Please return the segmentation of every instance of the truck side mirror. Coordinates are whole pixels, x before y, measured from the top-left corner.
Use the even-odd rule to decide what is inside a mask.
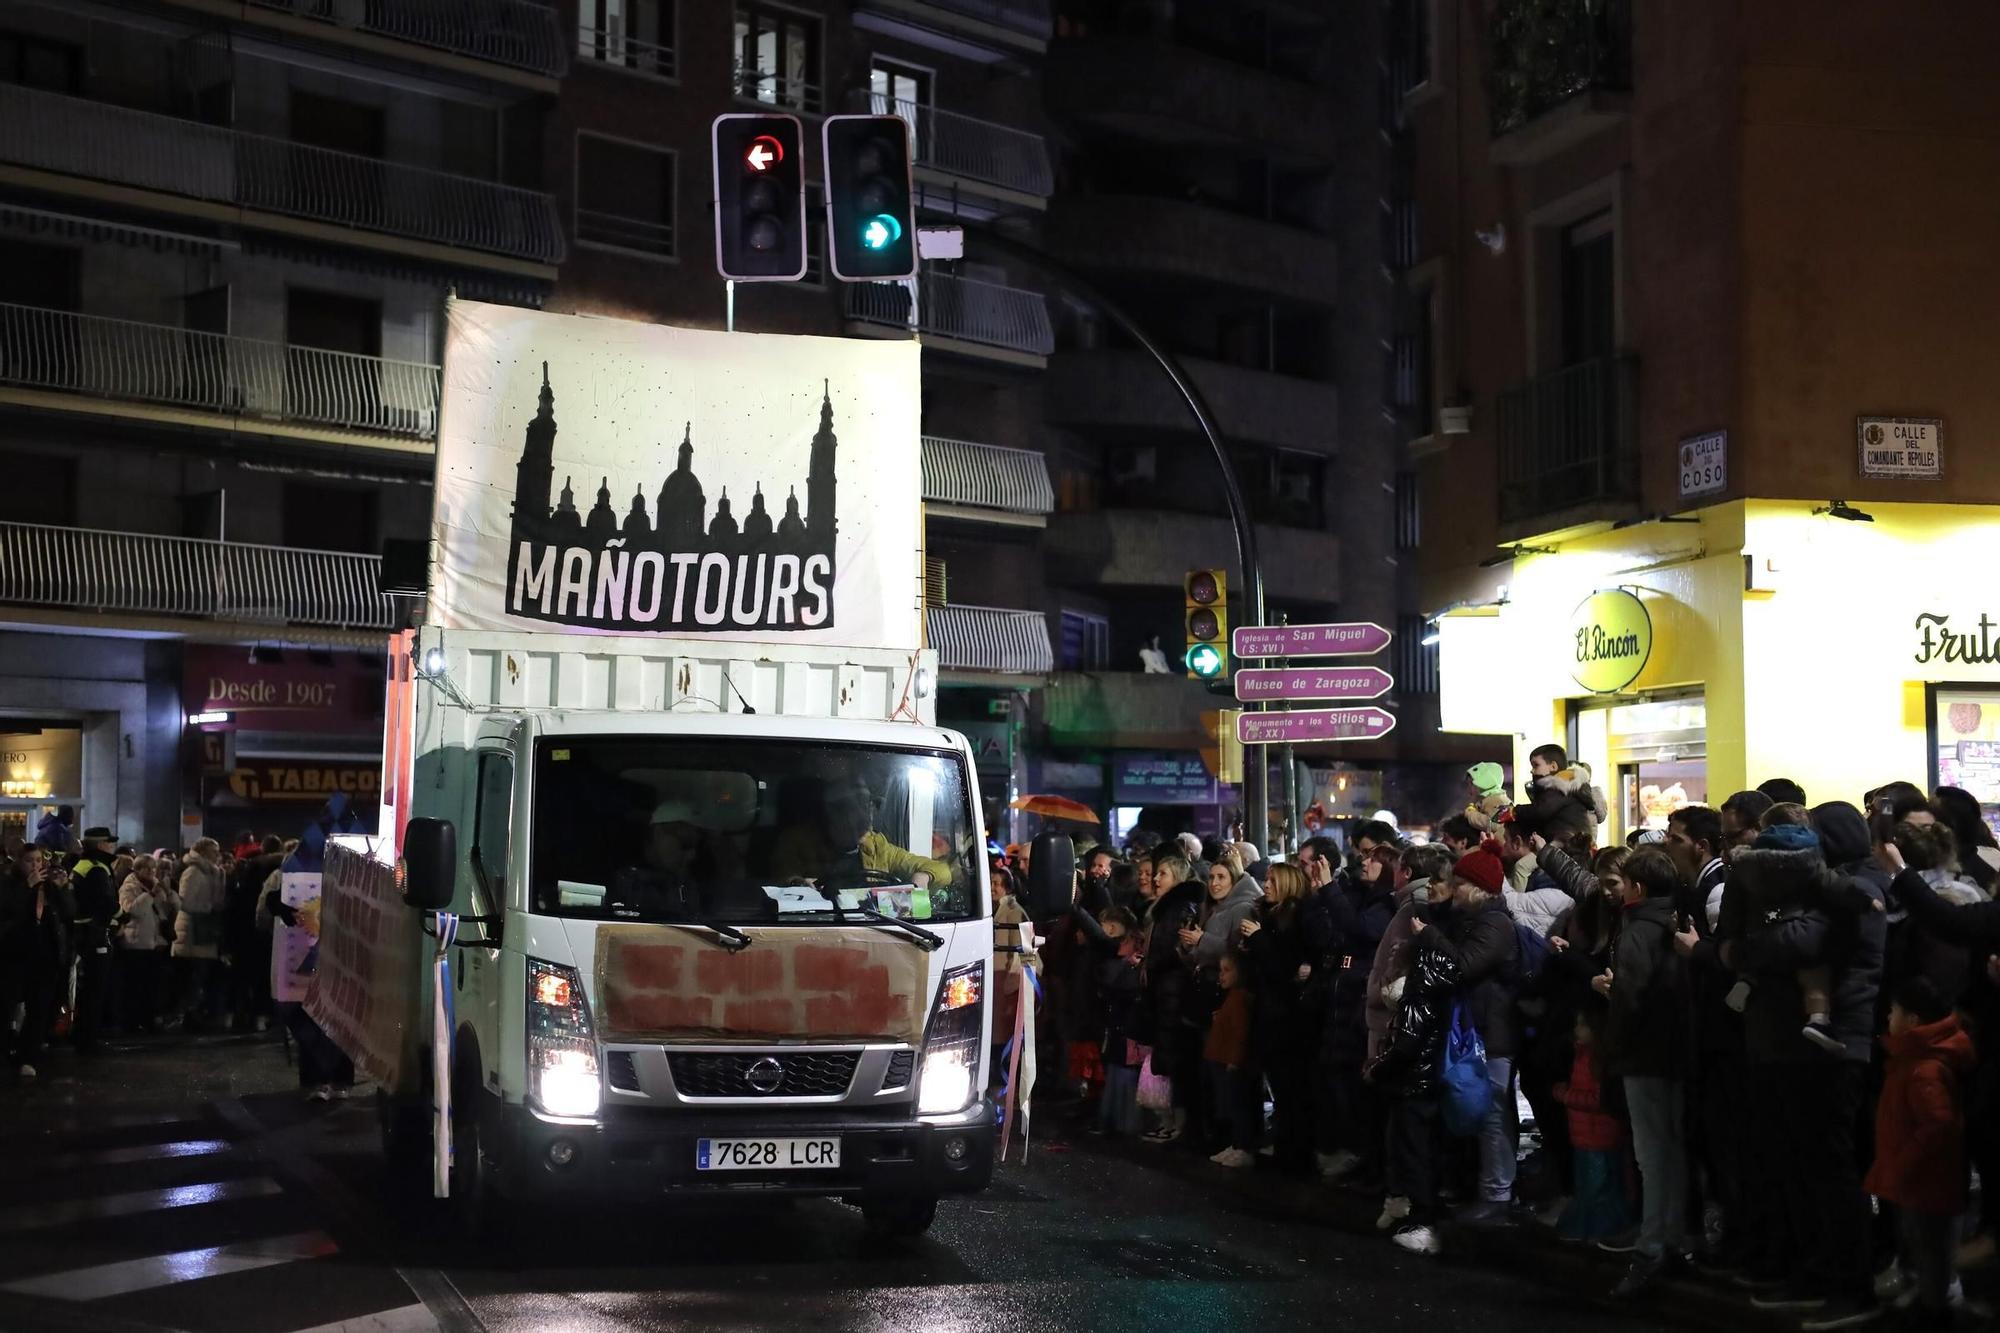
[[[1076,859],[1073,840],[1066,834],[1045,830],[1035,836],[1031,844],[1025,907],[1032,919],[1045,920],[1059,916],[1070,909],[1074,900]]]
[[[412,817],[406,825],[401,863],[403,896],[409,905],[420,910],[439,911],[449,907],[453,898],[457,862],[455,830],[451,821],[425,817]]]

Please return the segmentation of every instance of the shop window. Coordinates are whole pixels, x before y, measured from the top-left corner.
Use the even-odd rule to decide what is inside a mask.
[[[2000,689],[1939,686],[1929,687],[1929,732],[1931,740],[1931,787],[1950,786],[1967,790],[1979,801],[1987,824],[2000,831]]]
[[[671,151],[581,131],[577,136],[575,230],[578,243],[654,258],[672,258],[676,252],[674,220],[675,192],[675,156]]]

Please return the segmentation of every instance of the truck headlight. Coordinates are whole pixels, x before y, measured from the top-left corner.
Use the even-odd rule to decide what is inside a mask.
[[[981,1056],[985,967],[983,960],[946,971],[941,983],[925,1035],[918,1089],[918,1114],[949,1114],[963,1110],[977,1092],[975,1084]]]
[[[590,1117],[599,1113],[601,1089],[593,1026],[585,1001],[579,974],[574,968],[531,959],[527,963],[527,1056],[530,1098],[551,1116]]]

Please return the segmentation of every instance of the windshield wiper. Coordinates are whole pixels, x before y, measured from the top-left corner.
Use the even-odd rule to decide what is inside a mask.
[[[697,927],[713,933],[715,943],[733,953],[740,952],[754,944],[754,939],[734,926],[705,918],[689,915],[664,918],[662,924]]]
[[[907,933],[909,939],[927,952],[934,952],[946,943],[941,936],[907,920],[866,907],[842,907],[836,902],[833,906],[823,909],[813,909],[813,913],[830,912],[843,922],[850,917],[857,917],[868,921],[894,926]]]

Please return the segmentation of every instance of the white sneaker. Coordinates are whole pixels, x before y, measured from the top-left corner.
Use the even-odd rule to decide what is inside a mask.
[[[1320,1173],[1322,1178],[1330,1180],[1338,1179],[1352,1172],[1361,1162],[1359,1155],[1347,1150],[1342,1150],[1333,1154],[1320,1156]]]
[[[1571,1201],[1568,1197],[1560,1197],[1543,1206],[1536,1213],[1537,1222],[1548,1227],[1556,1227]]]
[[[1410,1199],[1402,1196],[1391,1196],[1385,1199],[1383,1209],[1375,1223],[1376,1229],[1382,1231],[1392,1231],[1407,1218],[1410,1212]]]
[[[1274,1144],[1266,1144],[1258,1150],[1257,1156],[1268,1159],[1276,1156],[1277,1151]]]
[[[37,1077],[37,1072],[34,1066],[24,1063],[18,1067],[18,1072],[21,1077],[28,1078],[32,1078]]]
[[[1219,1160],[1218,1164],[1228,1168],[1237,1169],[1253,1167],[1256,1161],[1255,1157],[1250,1153],[1242,1149],[1232,1148],[1225,1151]]]
[[[1232,1149],[1225,1147],[1210,1156],[1208,1160],[1212,1163],[1220,1165],[1226,1164],[1226,1159],[1230,1156]]]
[[[1891,1264],[1875,1276],[1873,1285],[1874,1293],[1879,1300],[1889,1300],[1904,1292],[1907,1282],[1898,1261]],[[1914,1301],[1914,1289],[1909,1294]],[[1904,1302],[1897,1301],[1900,1308]]]
[[[1398,1247],[1415,1254],[1435,1255],[1441,1252],[1441,1244],[1433,1229],[1425,1225],[1404,1226],[1391,1238]]]
[[[312,1090],[307,1099],[317,1102],[331,1102],[334,1097],[334,1091],[331,1085],[322,1084]]]

